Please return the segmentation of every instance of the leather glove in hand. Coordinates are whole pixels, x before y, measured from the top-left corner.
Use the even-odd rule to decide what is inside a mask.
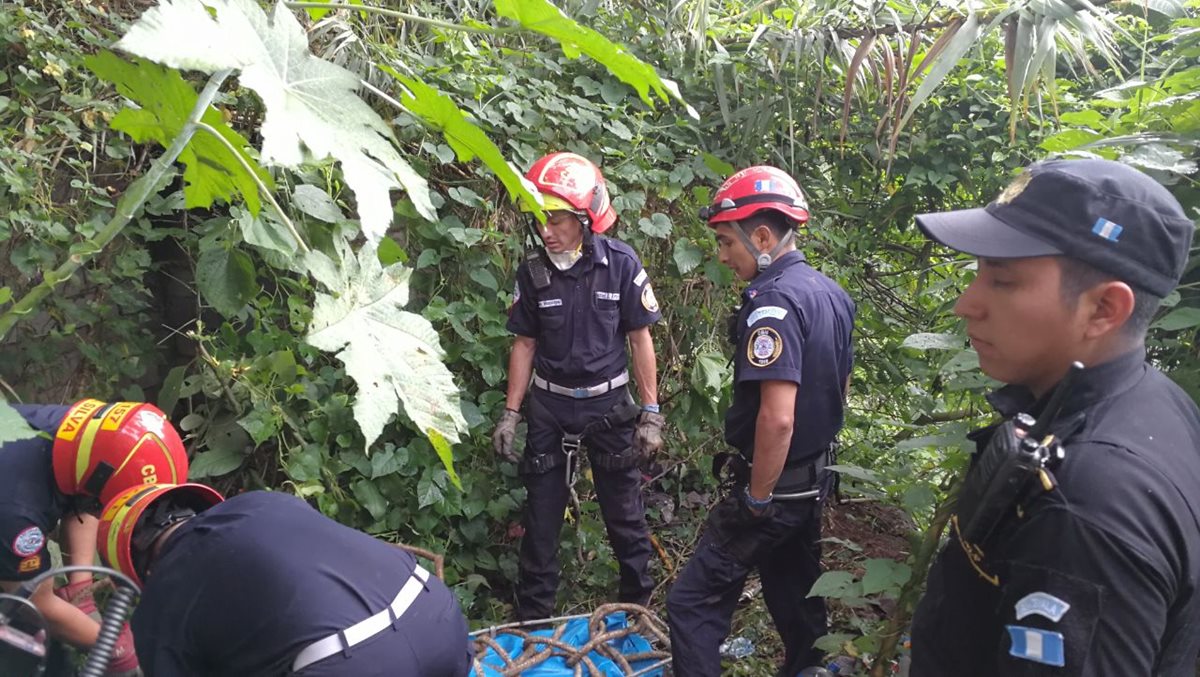
[[[643,458],[648,458],[660,451],[663,445],[662,430],[665,424],[665,417],[659,413],[644,411],[640,414],[635,429],[633,446],[636,453]]]
[[[730,496],[721,501],[709,514],[706,527],[710,532],[712,541],[738,560],[748,565],[754,563],[759,554],[776,540],[778,529],[769,528],[778,512],[779,506],[773,503],[757,515],[737,496]]]
[[[518,412],[509,409],[505,409],[494,429],[492,437],[493,447],[496,453],[503,459],[516,464],[520,459],[514,448],[514,441],[516,434],[516,428],[522,419],[522,415]]]

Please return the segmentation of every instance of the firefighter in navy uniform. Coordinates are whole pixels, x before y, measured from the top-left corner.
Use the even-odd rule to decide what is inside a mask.
[[[679,677],[716,677],[722,673],[718,648],[729,632],[734,611],[747,576],[754,569],[759,570],[765,601],[787,652],[779,674],[791,677],[820,657],[811,644],[827,630],[823,599],[806,597],[820,570],[821,505],[832,487],[831,473],[824,469],[830,462],[834,440],[843,423],[843,405],[853,359],[851,341],[856,306],[842,288],[809,265],[794,244],[795,230],[809,219],[807,204],[796,181],[776,168],[760,166],[740,171],[725,182],[701,214],[715,230],[720,260],[748,284],[730,330],[735,350],[734,392],[726,418],[726,441],[740,453],[726,456],[740,470],[734,491],[711,512],[696,551],[667,596],[674,673]]]
[[[1006,421],[970,434],[977,448],[948,528],[949,538],[930,573],[925,595],[915,611],[912,635],[913,676],[1195,677],[1200,636],[1200,414],[1190,397],[1146,360],[1144,334],[1161,300],[1174,289],[1187,263],[1194,224],[1171,194],[1151,178],[1125,164],[1104,160],[1057,160],[1031,165],[987,208],[918,216],[918,224],[931,239],[978,258],[977,276],[958,300],[954,312],[964,319],[983,372],[1006,384],[988,398]],[[1046,468],[1032,466],[1036,476],[1017,475],[1020,493],[997,491],[1023,435],[1032,445],[1054,449]],[[1060,390],[1059,385],[1075,360],[1085,367]],[[1022,432],[1032,423],[1049,431]]]
[[[12,442],[0,446],[0,587],[8,593],[52,567],[46,540],[57,531],[65,565],[89,565],[94,564],[97,520],[91,512],[125,488],[158,478],[164,481],[185,481],[188,467],[186,452],[177,432],[162,412],[150,404],[130,402],[106,403],[87,398],[71,406],[45,405],[13,405],[32,427],[48,436]],[[99,631],[99,614],[92,595],[92,578],[90,573],[71,572],[66,585],[54,589],[50,578],[30,596],[48,625],[51,636],[85,650],[95,644]],[[127,625],[119,638],[109,670],[110,675],[137,674],[137,662]]]
[[[404,550],[328,519],[299,498],[279,492],[251,491],[224,501],[212,488],[197,484],[134,487],[113,499],[103,510],[99,529],[100,551],[105,563],[143,584],[142,596],[132,618],[136,649],[147,677],[213,676],[263,677],[294,674],[310,677],[464,677],[470,671],[471,659],[467,624],[453,593]]]
[[[543,247],[530,250],[518,269],[515,295],[507,327],[516,336],[509,361],[506,408],[493,433],[494,450],[504,459],[517,463],[527,491],[517,586],[517,617],[525,621],[553,616],[559,575],[558,544],[578,454],[587,452],[608,538],[619,564],[619,601],[646,604],[654,586],[647,567],[652,550],[642,501],[639,459],[659,450],[664,420],[658,408],[655,356],[649,326],[660,319],[659,307],[647,274],[634,251],[624,243],[600,236],[617,221],[602,175],[593,163],[574,153],[553,153],[538,160],[526,175],[541,194],[547,214],[545,226],[535,227]],[[528,430],[523,458],[517,455],[513,441],[527,392]],[[627,340],[641,407],[633,403],[628,388]]]

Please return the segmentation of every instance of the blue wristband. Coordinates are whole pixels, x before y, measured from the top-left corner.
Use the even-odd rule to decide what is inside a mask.
[[[747,506],[756,511],[761,511],[767,508],[771,503],[773,499],[773,493],[768,495],[765,499],[760,500],[755,498],[750,494],[749,485],[746,486],[743,492],[743,499]]]
[[[642,404],[642,410],[647,412],[656,413],[661,413],[660,405],[656,404]]]

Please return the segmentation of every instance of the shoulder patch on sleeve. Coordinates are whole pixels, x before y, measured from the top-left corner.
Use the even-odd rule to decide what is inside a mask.
[[[652,288],[652,284],[647,283],[642,291],[641,298],[642,305],[648,312],[655,313],[659,311],[659,304]]]
[[[1064,639],[1062,633],[1022,626],[1007,625],[1011,643],[1009,650],[1009,654],[1015,657],[1034,662],[1059,667],[1065,666],[1065,656]]]
[[[521,291],[519,283],[519,280],[514,282],[513,300],[511,301],[514,305],[520,301],[521,295]]]
[[[779,333],[771,327],[762,327],[753,331],[748,339],[746,348],[748,364],[757,367],[765,367],[775,362],[781,355],[783,351],[783,342]]]
[[[632,283],[636,286],[640,286],[648,279],[648,275],[645,269],[643,267],[634,279]]]
[[[26,573],[37,572],[41,567],[41,555],[32,555],[21,560],[18,566],[18,571],[21,573]]]
[[[779,306],[764,306],[755,309],[749,315],[746,321],[747,327],[752,326],[759,321],[765,318],[769,318],[782,320],[787,316],[788,312],[786,309]]]
[[[1055,623],[1059,622],[1072,606],[1065,601],[1046,592],[1038,591],[1029,594],[1017,601],[1015,605],[1015,618],[1020,620],[1032,615],[1039,615]]]
[[[30,526],[19,532],[12,544],[12,550],[20,557],[29,557],[39,553],[42,549],[45,543],[45,537],[41,529],[36,526]]]

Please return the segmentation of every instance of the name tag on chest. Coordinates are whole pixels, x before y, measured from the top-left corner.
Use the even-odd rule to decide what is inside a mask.
[[[538,308],[546,308],[559,307],[563,305],[562,299],[547,299],[543,300],[538,300]]]
[[[599,300],[612,301],[620,301],[620,292],[613,292],[597,291],[596,296]]]

